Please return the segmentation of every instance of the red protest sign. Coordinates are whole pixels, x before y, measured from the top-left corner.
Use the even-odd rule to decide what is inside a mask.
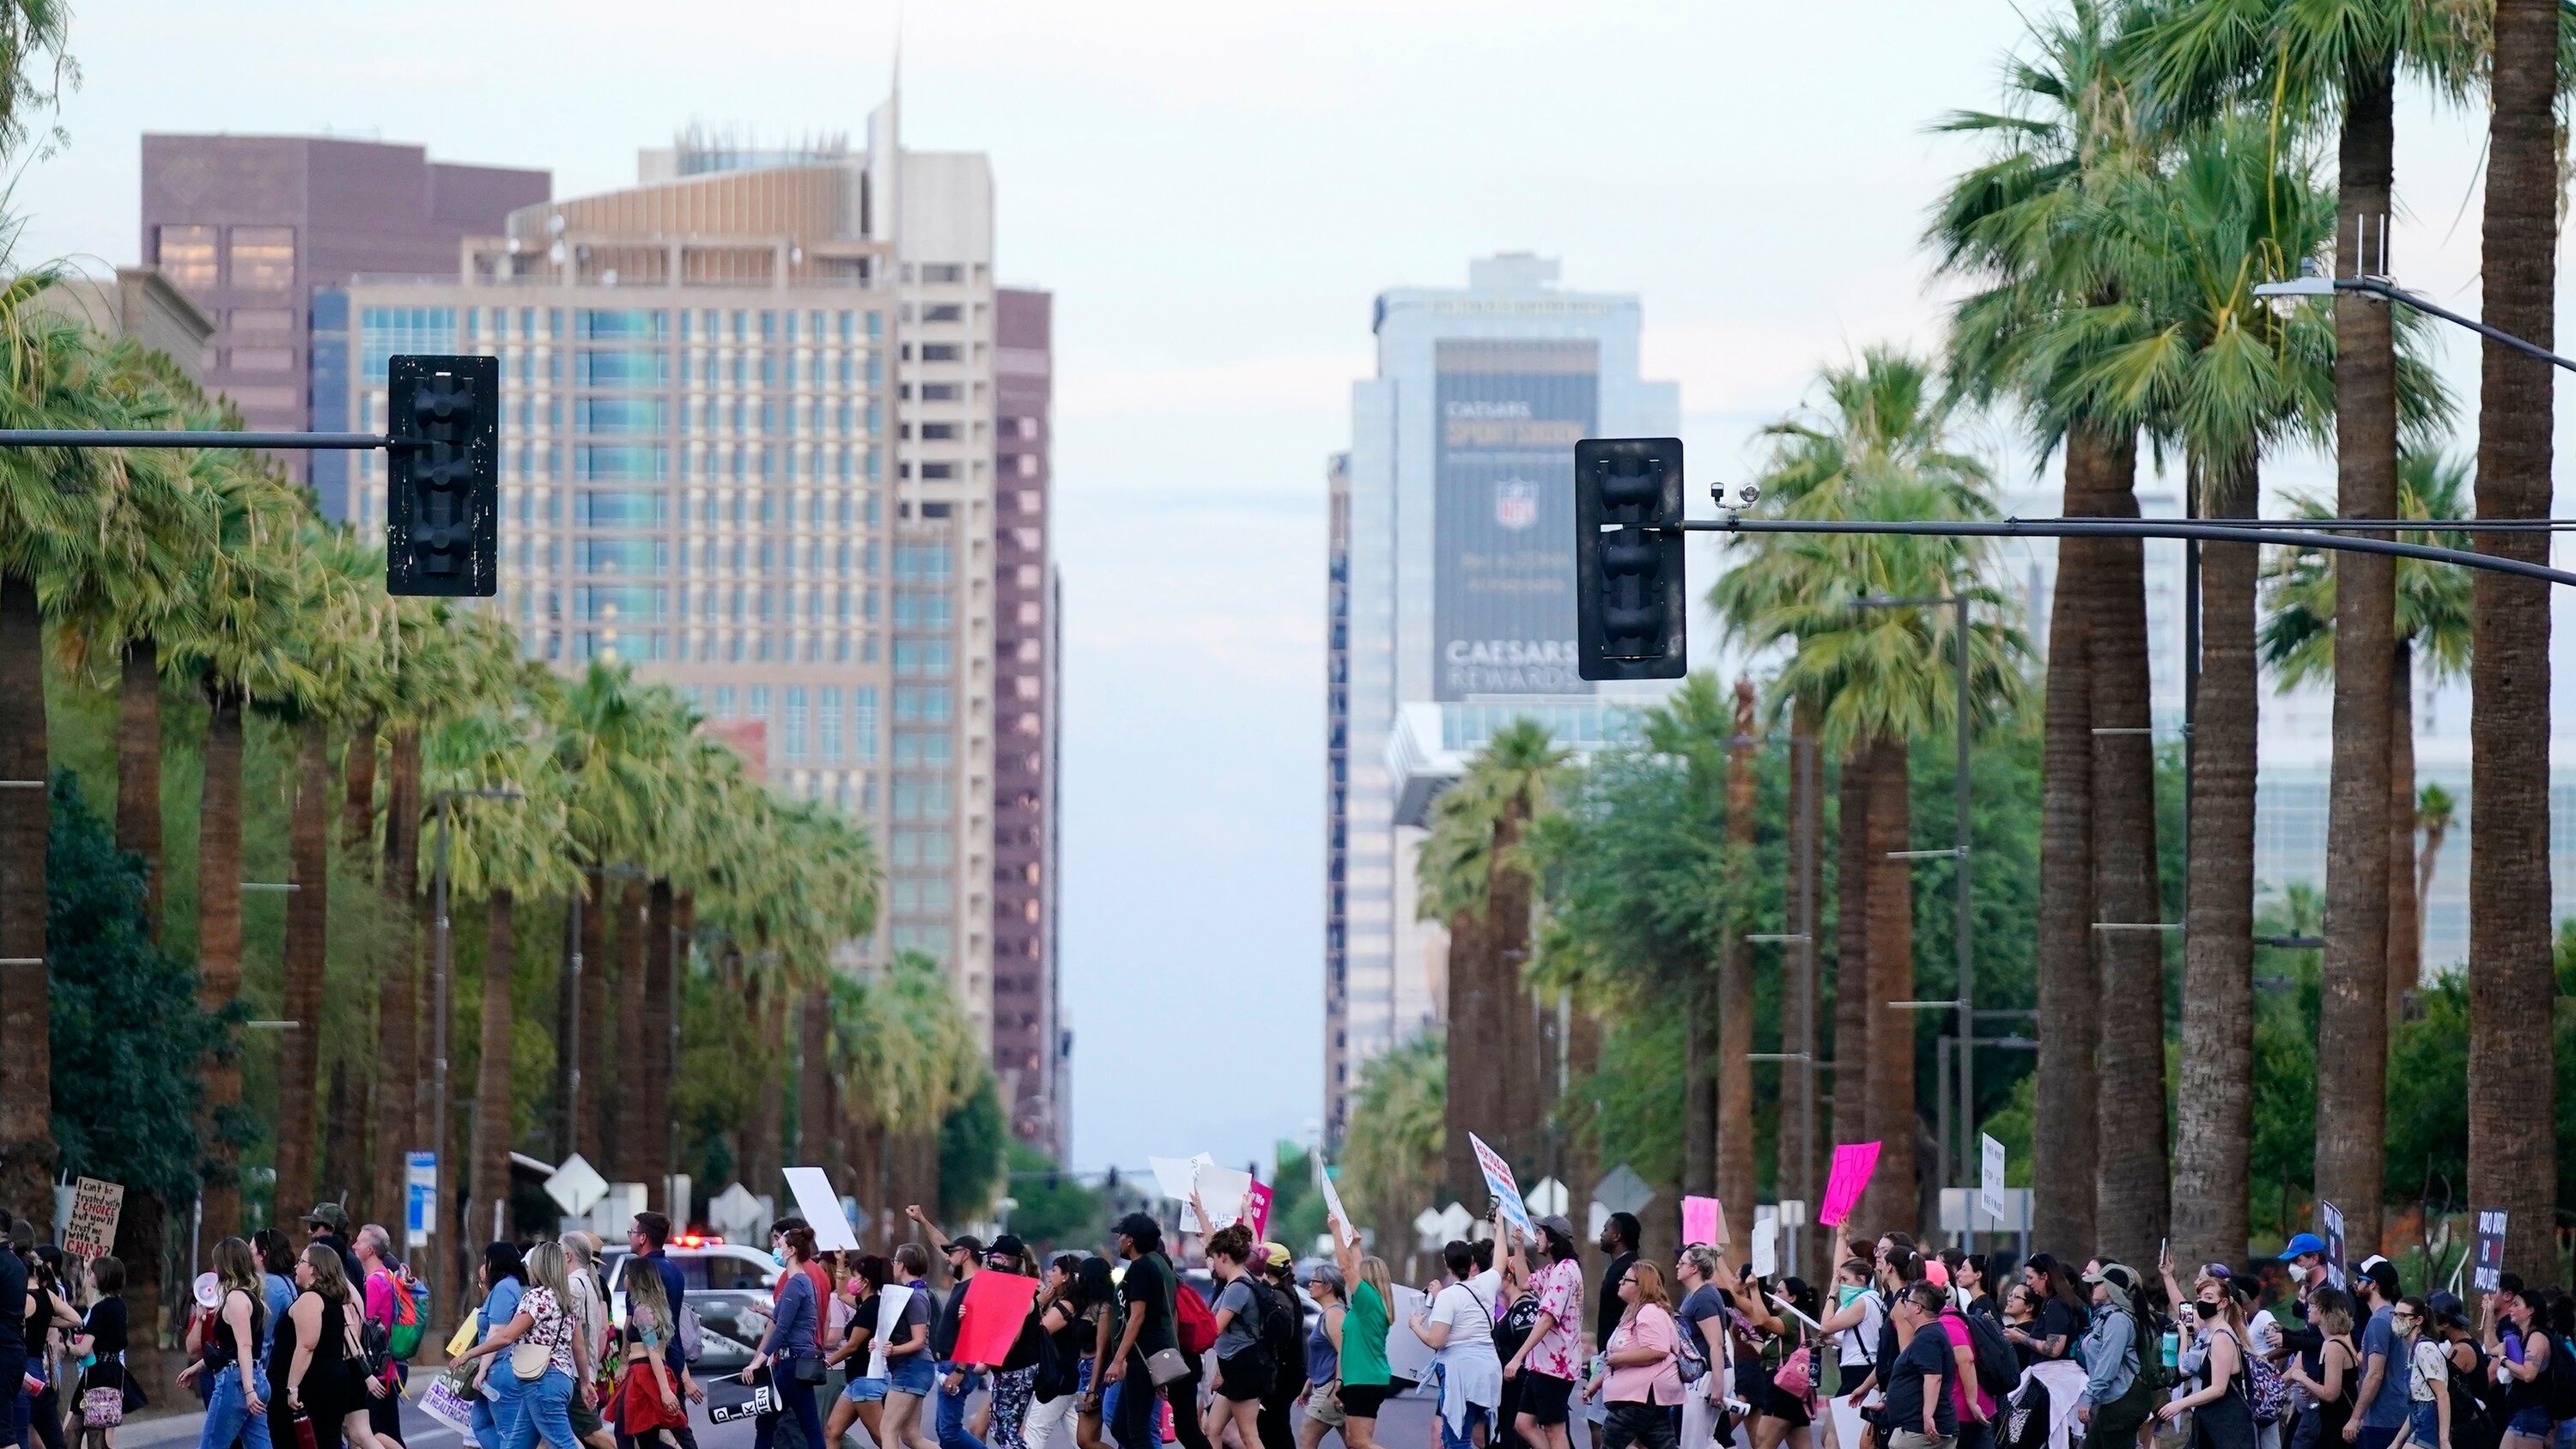
[[[1274,1192],[1272,1186],[1255,1181],[1248,1189],[1245,1200],[1246,1212],[1245,1221],[1256,1242],[1266,1240]]]
[[[1002,1364],[1019,1335],[1040,1285],[1038,1279],[987,1269],[967,1280],[953,1362],[990,1367]]]

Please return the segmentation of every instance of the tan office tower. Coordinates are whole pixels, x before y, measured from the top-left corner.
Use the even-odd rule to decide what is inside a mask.
[[[890,103],[873,118],[866,150],[833,141],[763,151],[695,137],[642,154],[637,187],[512,211],[503,235],[466,238],[454,278],[359,277],[315,297],[315,427],[381,429],[386,357],[397,352],[480,351],[502,360],[502,608],[519,627],[526,652],[568,672],[613,657],[684,692],[776,787],[836,804],[868,824],[886,863],[885,909],[874,940],[852,944],[851,967],[917,949],[946,965],[983,1036],[991,1033],[994,613],[992,188],[982,155],[904,153]],[[382,458],[361,453],[351,483],[352,521],[381,528],[385,507]]]

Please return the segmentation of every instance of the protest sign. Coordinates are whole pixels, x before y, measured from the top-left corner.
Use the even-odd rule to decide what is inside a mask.
[[[2317,1203],[2317,1215],[2326,1247],[2325,1265],[2330,1286],[2342,1289],[2346,1286],[2345,1252],[2346,1242],[2344,1218],[2338,1206],[2320,1198]]]
[[[968,1278],[952,1361],[995,1368],[1004,1362],[1026,1323],[1029,1309],[1041,1285],[1035,1278],[987,1269]]]
[[[1270,1185],[1253,1182],[1249,1188],[1246,1202],[1248,1210],[1247,1223],[1256,1242],[1266,1240],[1270,1219],[1274,1190]]]
[[[1330,1171],[1319,1153],[1313,1157],[1315,1180],[1325,1203],[1330,1221],[1337,1226],[1342,1237],[1357,1238],[1357,1230],[1345,1212]]]
[[[844,1212],[839,1195],[834,1190],[825,1171],[817,1167],[789,1167],[783,1172],[801,1214],[813,1231],[816,1249],[823,1251],[857,1251],[860,1245]]]
[[[1777,1239],[1779,1224],[1777,1216],[1763,1217],[1754,1224],[1750,1249],[1750,1264],[1753,1274],[1758,1278],[1768,1280],[1777,1275]]]
[[[1817,1221],[1824,1226],[1838,1226],[1845,1222],[1860,1199],[1872,1175],[1881,1150],[1881,1142],[1838,1145],[1835,1149],[1825,1195]]]
[[[2475,1293],[2499,1292],[2508,1215],[2504,1209],[2480,1209],[2475,1213],[2476,1231],[2472,1286]]]
[[[914,1291],[907,1284],[889,1284],[876,1292],[875,1299],[878,1311],[875,1331],[870,1342],[871,1353],[866,1376],[879,1379],[887,1378],[889,1369],[886,1345],[897,1341],[905,1310]]]
[[[1429,1377],[1429,1369],[1435,1351],[1415,1334],[1411,1326],[1412,1317],[1424,1310],[1427,1298],[1420,1290],[1398,1284],[1392,1286],[1392,1301],[1390,1305],[1390,1325],[1385,1353],[1389,1373],[1395,1377],[1419,1381]]]
[[[1684,1244],[1702,1244],[1722,1248],[1730,1245],[1723,1217],[1721,1200],[1711,1197],[1685,1195],[1681,1200],[1682,1236]]]
[[[87,1177],[77,1179],[71,1210],[63,1230],[61,1245],[68,1256],[83,1262],[110,1254],[114,1244],[125,1187]]]
[[[1490,1193],[1502,1209],[1506,1222],[1525,1239],[1535,1237],[1529,1213],[1508,1163],[1486,1143],[1471,1132],[1468,1139]]]
[[[1250,1172],[1216,1166],[1210,1159],[1200,1161],[1194,1171],[1193,1184],[1199,1198],[1214,1221],[1203,1228],[1194,1228],[1185,1221],[1184,1231],[1212,1232],[1242,1219],[1244,1199],[1254,1180]]]
[[[1990,1135],[1982,1135],[1981,1205],[1990,1227],[2000,1224],[2006,1217],[2005,1184],[2007,1159],[2004,1145]]]

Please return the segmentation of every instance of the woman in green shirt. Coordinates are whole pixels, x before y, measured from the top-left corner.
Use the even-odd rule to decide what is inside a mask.
[[[1362,1255],[1357,1235],[1344,1236],[1336,1223],[1336,1258],[1346,1283],[1350,1285],[1349,1306],[1343,1322],[1340,1353],[1341,1385],[1339,1397],[1346,1418],[1342,1428],[1346,1449],[1379,1449],[1374,1438],[1374,1422],[1391,1387],[1386,1348],[1391,1319],[1389,1275],[1381,1258]]]

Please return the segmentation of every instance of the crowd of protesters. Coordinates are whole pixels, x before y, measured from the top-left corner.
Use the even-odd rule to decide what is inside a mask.
[[[2576,1449],[2576,1296],[2506,1276],[2473,1306],[2451,1292],[2405,1295],[2394,1263],[2374,1254],[2339,1272],[2314,1234],[2298,1234],[2275,1261],[2187,1266],[1927,1251],[1903,1232],[1839,1241],[1829,1285],[1759,1277],[1707,1243],[1649,1255],[1634,1216],[1610,1214],[1595,1242],[1604,1271],[1588,1282],[1572,1224],[1554,1215],[1442,1248],[1439,1278],[1415,1292],[1337,1224],[1331,1258],[1304,1261],[1235,1221],[1200,1238],[1210,1291],[1193,1286],[1154,1215],[1133,1212],[1114,1225],[1114,1257],[1064,1253],[1044,1262],[1016,1236],[950,1235],[913,1207],[910,1240],[884,1255],[819,1251],[811,1224],[785,1217],[769,1235],[777,1279],[748,1369],[755,1449],[1160,1449],[1326,1449],[1534,1449],[1836,1449]],[[383,1449],[403,1443],[402,1407],[429,1304],[386,1231],[324,1202],[300,1220],[302,1243],[275,1228],[219,1242],[184,1314],[182,1385],[205,1403],[199,1449]],[[691,1409],[708,1395],[692,1364],[697,1326],[667,1217],[646,1212],[631,1221],[622,1272],[588,1233],[484,1248],[474,1306],[450,1346],[449,1376],[471,1400],[466,1436],[489,1449],[698,1449]],[[123,1419],[150,1399],[128,1371],[124,1265],[112,1256],[80,1261],[0,1217],[0,1383],[15,1390],[0,1424],[0,1449],[114,1449]],[[1387,1401],[1411,1392],[1426,1400],[1432,1427],[1418,1444],[1380,1438]],[[987,1271],[1019,1278],[1004,1324],[976,1323],[970,1285]]]

